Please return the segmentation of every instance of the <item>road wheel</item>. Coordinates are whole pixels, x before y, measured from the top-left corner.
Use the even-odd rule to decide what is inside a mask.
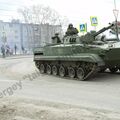
[[[77,70],[77,75],[78,79],[82,81],[83,79],[84,81],[85,73],[85,72],[83,68],[81,67],[80,66]]]
[[[117,72],[118,70],[118,68],[114,67],[113,68],[109,68],[110,72],[113,73]]]
[[[36,61],[35,60],[35,65],[39,70],[40,64],[40,63]]]
[[[51,66],[49,65],[47,65],[46,69],[46,73],[50,75],[52,72]]]
[[[101,68],[99,72],[102,73],[104,73],[106,70],[106,68]]]
[[[41,74],[42,72],[42,74],[45,73],[45,65],[43,64],[41,64],[39,68]]]
[[[60,77],[64,77],[66,73],[64,66],[60,66],[59,71],[59,73]]]
[[[74,78],[76,73],[74,68],[73,67],[69,67],[68,70],[68,74],[70,78]]]
[[[58,70],[56,65],[55,64],[52,68],[52,74],[56,76],[58,74]]]

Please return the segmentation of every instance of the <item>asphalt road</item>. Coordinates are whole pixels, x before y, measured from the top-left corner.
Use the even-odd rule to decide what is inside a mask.
[[[43,75],[38,74],[34,65],[32,58],[23,58],[21,59],[8,59],[6,60],[0,59],[0,71],[1,69],[0,76],[0,96],[3,97],[7,96],[11,97],[15,96],[20,97],[32,98],[32,99],[49,101],[62,103],[76,105],[87,107],[103,109],[109,110],[116,111],[120,112],[120,73],[115,74],[105,73],[98,73],[94,78],[89,80],[90,81],[83,81],[71,80],[67,78],[61,78],[53,76]],[[11,88],[12,92],[10,95],[9,91],[11,90],[7,88]],[[10,75],[8,77],[8,75],[10,71]],[[21,88],[20,86],[19,84],[21,84]],[[15,90],[15,86],[16,84],[16,88]],[[28,76],[29,74],[29,77],[25,77]],[[32,79],[29,78],[32,77]],[[28,72],[23,72],[26,71]],[[14,76],[15,73],[15,78]]]

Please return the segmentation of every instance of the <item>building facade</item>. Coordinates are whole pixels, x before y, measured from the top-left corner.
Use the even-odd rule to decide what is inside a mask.
[[[22,51],[23,48],[27,50],[32,51],[33,48],[39,46],[43,46],[48,43],[50,43],[52,42],[51,38],[56,32],[61,34],[62,32],[61,26],[59,25],[55,25],[43,24],[39,25],[41,24],[30,24],[20,23],[19,21],[15,21],[15,20],[11,22],[6,22],[0,21],[0,46],[5,45],[7,45],[14,51],[15,46],[17,46],[17,49],[19,52]]]

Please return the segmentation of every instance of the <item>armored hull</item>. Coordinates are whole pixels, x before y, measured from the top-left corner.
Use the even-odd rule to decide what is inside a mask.
[[[107,42],[102,42],[101,40],[97,41],[94,40],[96,39],[93,39],[95,35],[80,37],[76,35],[71,35],[73,36],[68,36],[64,38],[64,42],[60,44],[53,44],[47,45],[41,48],[36,48],[34,51],[34,59],[36,66],[40,71],[41,73],[45,73],[49,74],[58,75],[61,77],[63,77],[67,76],[73,79],[74,78],[76,78],[80,80],[85,80],[91,77],[95,74],[100,71],[104,71],[105,69],[109,68],[111,72],[117,72],[120,67],[120,43],[119,41]],[[105,27],[103,31],[103,28],[101,31],[103,32],[105,29],[106,31]],[[96,35],[101,32],[99,31]],[[109,28],[111,27],[106,27]],[[86,41],[83,40],[88,40]]]

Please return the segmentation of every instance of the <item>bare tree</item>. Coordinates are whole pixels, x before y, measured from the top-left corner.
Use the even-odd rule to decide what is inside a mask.
[[[33,25],[33,29],[34,28],[34,24],[40,25],[39,26],[39,31],[40,29],[39,34],[40,37],[39,41],[41,44],[42,26],[43,24],[58,25],[60,25],[63,29],[68,23],[68,19],[65,17],[60,16],[58,12],[57,12],[53,9],[47,6],[48,7],[41,5],[34,5],[28,8],[19,9],[18,11],[22,17],[24,21],[24,22],[28,24],[29,25],[25,27],[27,27],[27,32],[29,44],[31,44],[32,41],[33,43],[33,38],[29,37],[31,35],[29,27],[30,24]],[[63,30],[61,28],[61,34]],[[34,33],[33,31],[33,35],[34,37]],[[48,36],[47,34],[46,36]]]
[[[18,10],[19,12],[22,16],[24,20],[24,22],[28,23],[39,24],[44,24],[49,23],[51,25],[60,25],[65,26],[68,21],[67,17],[63,17],[57,12],[53,9],[47,6],[48,7],[41,5],[34,5],[28,8],[24,7],[26,8],[20,9]]]

